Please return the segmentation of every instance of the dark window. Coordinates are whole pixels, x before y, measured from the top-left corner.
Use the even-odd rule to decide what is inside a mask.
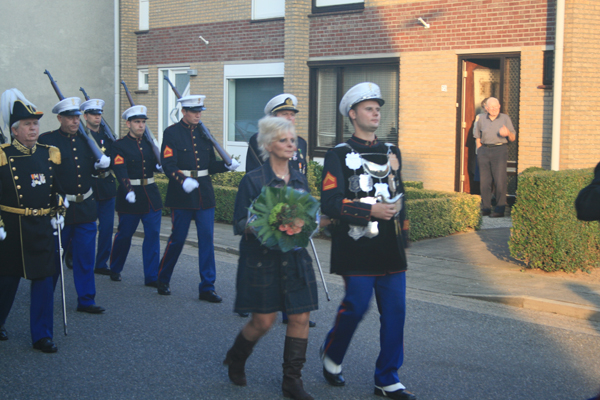
[[[543,85],[553,85],[554,69],[554,50],[549,50],[544,52],[543,77]]]
[[[325,62],[310,62],[310,94],[309,133],[311,148],[311,156],[322,157],[328,149],[348,139],[354,133],[350,120],[339,113],[338,108],[341,99],[347,90],[358,83],[367,81],[376,83],[380,87],[385,104],[382,109],[380,125],[376,133],[380,141],[398,143],[398,94],[399,60],[397,58],[380,60],[355,60],[333,64]]]
[[[364,10],[364,0],[312,0],[312,13],[314,14],[319,13],[334,12],[354,10]]]

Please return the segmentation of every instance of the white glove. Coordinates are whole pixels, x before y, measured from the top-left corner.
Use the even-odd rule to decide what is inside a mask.
[[[61,230],[64,228],[64,217],[61,215],[57,215],[57,216],[52,218],[51,220],[51,224],[53,229],[56,230],[58,229],[58,226],[60,226]]]
[[[197,180],[187,177],[189,178],[186,178],[182,185],[183,188],[186,193],[189,193],[200,186]]]
[[[136,202],[136,197],[135,192],[131,191],[132,192],[128,192],[126,196],[126,200],[130,203],[132,203],[132,204]]]
[[[110,165],[110,157],[103,155],[99,161],[97,161],[94,165],[95,169],[101,169],[108,168]]]
[[[6,237],[6,230],[5,232],[4,227],[0,227],[0,241],[3,241]]]
[[[63,201],[63,203],[64,207],[68,209],[70,204],[67,198],[65,197]]]
[[[159,172],[164,173],[163,167],[159,164],[156,164],[156,168]]]
[[[232,159],[232,162],[230,166],[226,166],[226,168],[230,171],[235,171],[240,165],[240,164],[236,159]]]

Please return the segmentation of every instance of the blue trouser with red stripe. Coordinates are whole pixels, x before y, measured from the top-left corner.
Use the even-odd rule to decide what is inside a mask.
[[[115,198],[111,198],[111,199],[96,201],[98,218],[98,232],[97,251],[95,265],[95,269],[108,269],[108,262],[111,252],[112,238],[114,227]]]
[[[73,259],[73,274],[76,291],[78,295],[77,301],[79,307],[87,307],[95,304],[95,298],[96,292],[94,274],[94,261],[97,229],[95,220],[94,222],[65,225],[62,231],[61,237],[63,249],[71,248]],[[59,279],[60,269],[54,277],[54,286]],[[57,250],[56,255],[56,266],[60,262],[59,253]],[[56,248],[58,249],[58,239],[56,239],[57,244]]]
[[[115,236],[111,256],[110,270],[114,273],[121,273],[128,255],[131,246],[132,238],[141,219],[144,230],[144,238],[142,246],[143,266],[144,270],[145,284],[149,284],[157,280],[160,255],[160,242],[161,210],[157,210],[142,214],[137,214],[119,213],[119,221],[118,230]]]
[[[53,276],[44,278],[36,279],[31,280],[30,299],[30,326],[32,341],[34,343],[43,338],[53,338],[53,313],[54,295]],[[0,279],[0,326],[4,325],[11,309],[21,279],[20,277],[2,276]]]
[[[382,387],[391,385],[400,382],[397,372],[403,362],[403,336],[405,317],[406,303],[405,299],[406,287],[405,272],[377,276],[344,276],[346,294],[338,310],[334,326],[327,334],[324,345],[324,352],[334,363],[341,365],[353,335],[358,325],[367,311],[374,291],[380,316],[380,352],[376,363],[375,376],[375,385]]]
[[[161,260],[158,281],[169,284],[176,263],[185,243],[192,218],[195,222],[197,232],[198,246],[199,271],[201,280],[199,286],[199,292],[215,290],[214,284],[216,279],[216,268],[214,252],[214,208],[203,210],[172,209],[171,217],[172,221],[172,232]]]

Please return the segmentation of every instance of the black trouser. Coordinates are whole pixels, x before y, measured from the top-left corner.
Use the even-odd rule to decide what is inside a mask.
[[[503,214],[506,205],[507,185],[507,173],[508,145],[503,145],[493,146],[489,147],[482,145],[478,150],[477,158],[480,172],[481,210],[491,210],[491,204],[492,194],[494,194],[497,203],[494,212]]]

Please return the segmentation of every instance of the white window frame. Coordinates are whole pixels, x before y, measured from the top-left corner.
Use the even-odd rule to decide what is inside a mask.
[[[149,0],[139,0],[139,31],[144,31],[149,30]]]
[[[158,69],[158,142],[160,147],[162,143],[163,133],[163,97],[164,83],[163,72],[168,70],[168,76],[171,82],[175,83],[175,74],[187,73],[189,66],[183,67],[179,66],[177,67],[163,67]],[[178,109],[177,115],[179,115],[181,108],[180,104],[178,103],[175,95],[170,87],[168,87],[168,106],[169,110],[176,108]],[[190,85],[189,82],[186,88],[181,94],[182,96],[186,96],[190,94]]]
[[[344,5],[360,3],[364,3],[364,0],[315,0],[315,3],[316,7],[327,7],[331,6]]]
[[[284,78],[284,62],[279,63],[266,63],[246,64],[224,65],[224,72],[223,99],[223,144],[227,152],[233,157],[239,157],[240,165],[245,165],[246,161],[246,156],[248,144],[245,142],[232,141],[228,140],[229,136],[229,97],[229,86],[232,80],[240,79],[263,78]]]
[[[255,20],[277,18],[285,17],[285,0],[252,0],[252,19]]]
[[[141,90],[146,91],[149,89],[149,85],[146,81],[148,80],[149,71],[148,68],[143,68],[138,70],[138,90]]]

